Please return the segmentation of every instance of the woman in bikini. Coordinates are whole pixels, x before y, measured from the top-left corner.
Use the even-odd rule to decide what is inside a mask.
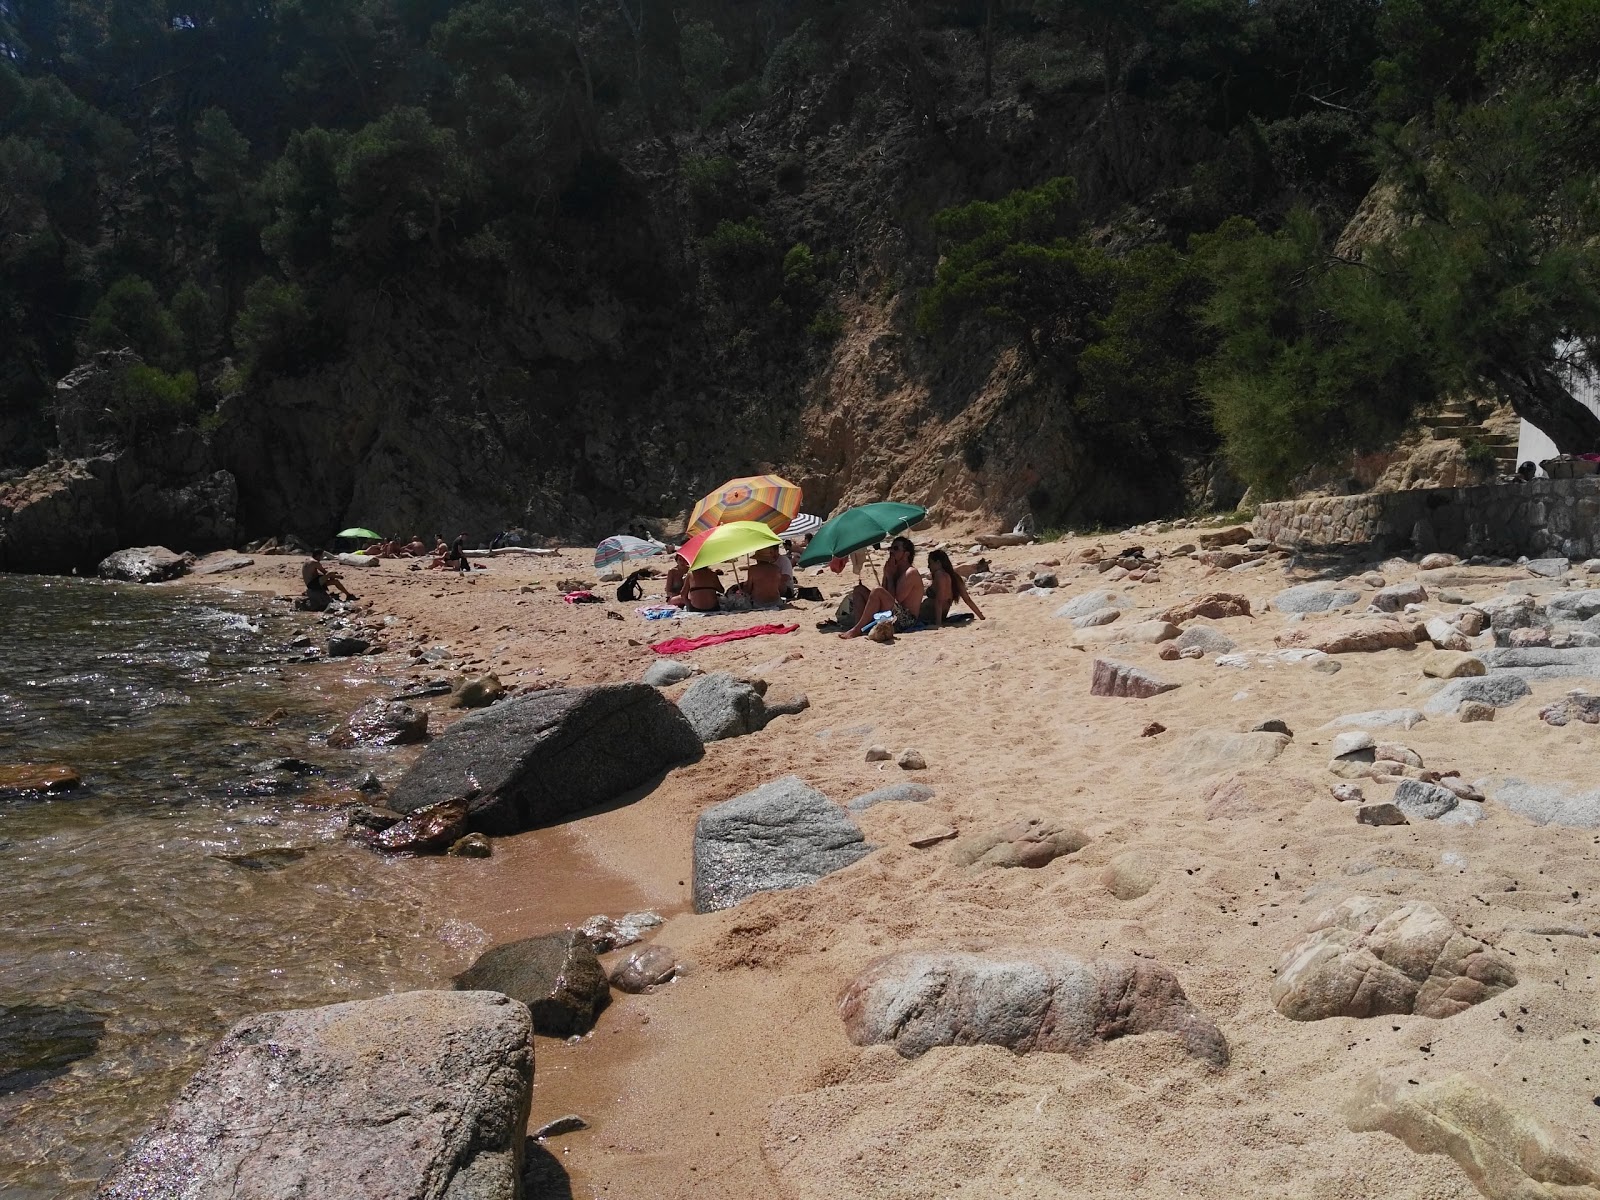
[[[959,600],[974,613],[979,620],[986,619],[967,589],[966,582],[955,569],[947,553],[941,549],[928,552],[927,561],[930,578],[929,587],[920,607],[919,617],[920,623],[938,628],[948,619],[949,611],[954,601]]]
[[[709,567],[701,567],[690,572],[684,584],[684,589],[679,599],[679,606],[702,612],[717,611],[720,606],[720,598],[724,589],[715,571]]]

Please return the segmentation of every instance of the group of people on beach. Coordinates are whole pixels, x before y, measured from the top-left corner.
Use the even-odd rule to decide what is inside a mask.
[[[871,588],[859,580],[840,608],[837,623],[848,626],[838,635],[844,639],[856,638],[883,619],[897,632],[906,632],[923,626],[940,628],[949,620],[951,606],[959,599],[979,620],[986,619],[967,587],[965,578],[942,548],[927,552],[928,580],[915,566],[916,545],[907,537],[898,536],[891,543],[879,586]]]
[[[676,554],[665,583],[667,602],[679,608],[700,612],[729,611],[746,611],[759,608],[775,608],[796,595],[793,564],[799,553],[792,543],[785,542],[782,546],[769,546],[755,552],[744,579],[730,587],[725,587],[718,572],[709,566],[691,569],[689,562],[682,553]]]
[[[374,558],[422,558],[432,556],[427,569],[445,569],[463,571],[470,569],[465,550],[465,534],[459,534],[454,543],[447,544],[442,537],[437,540],[431,552],[418,534],[414,534],[410,540],[403,542],[399,539],[385,540],[366,548],[363,552],[366,556]]]

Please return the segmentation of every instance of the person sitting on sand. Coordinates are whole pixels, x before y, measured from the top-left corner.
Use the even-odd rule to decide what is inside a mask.
[[[784,577],[778,562],[778,547],[770,546],[756,551],[741,589],[749,597],[752,605],[757,607],[776,606],[781,603],[784,584]]]
[[[427,548],[420,535],[414,533],[412,538],[403,548],[403,555],[410,557],[424,557],[427,553]]]
[[[665,593],[671,603],[682,593],[684,584],[689,574],[688,562],[680,552],[674,555],[673,565],[668,572],[665,583]]]
[[[919,619],[922,624],[939,628],[944,624],[954,601],[959,600],[980,620],[986,619],[972,598],[965,581],[943,549],[930,551],[927,557],[929,576],[929,587],[919,609]]]
[[[465,552],[465,533],[458,535],[445,557],[444,564],[446,568],[464,572],[470,570],[470,565]]]
[[[857,637],[878,612],[891,612],[895,631],[904,632],[915,627],[926,589],[921,574],[914,566],[915,544],[902,535],[892,541],[882,577],[882,586],[868,590],[864,584],[858,584],[851,597],[851,612],[856,616],[853,626],[838,636],[845,639]]]
[[[718,611],[724,589],[720,579],[715,571],[709,567],[701,567],[690,572],[684,582],[683,589],[676,602],[677,606],[700,612]]]
[[[347,589],[340,574],[324,567],[314,553],[302,566],[302,576],[306,594],[296,602],[296,607],[306,611],[322,612],[326,610],[334,598],[330,592],[336,588],[346,600],[354,601],[358,598]]]

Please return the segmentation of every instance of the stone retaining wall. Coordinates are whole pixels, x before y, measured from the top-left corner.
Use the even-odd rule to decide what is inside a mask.
[[[1585,558],[1600,556],[1600,475],[1584,478],[1363,494],[1261,504],[1252,526],[1257,537],[1310,548],[1372,544],[1382,552],[1443,550],[1461,554]]]

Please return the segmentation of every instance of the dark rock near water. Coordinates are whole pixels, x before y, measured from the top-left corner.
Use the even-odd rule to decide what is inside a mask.
[[[373,841],[375,847],[386,852],[424,854],[444,852],[467,833],[468,807],[466,799],[454,798],[412,811],[377,834]]]
[[[79,787],[82,781],[78,772],[69,766],[58,764],[0,764],[0,800],[36,798],[64,793]]]
[[[470,833],[458,839],[450,845],[446,851],[448,856],[480,859],[492,857],[493,852],[492,845],[489,839],[478,833]]]
[[[803,695],[781,704],[769,704],[765,699],[765,682],[742,679],[723,672],[715,672],[695,679],[677,700],[678,707],[703,743],[759,732],[776,715],[798,713],[808,707],[808,699]]]
[[[215,1048],[164,1116],[100,1185],[96,1200],[175,1200],[179,1197],[435,1197],[441,1200],[511,1200],[518,1192],[533,1073],[531,1026],[526,1007],[493,992],[419,991],[319,1008],[256,1015],[237,1023]]]
[[[366,639],[355,636],[338,635],[329,637],[326,644],[326,653],[329,658],[349,657],[363,655],[370,649],[371,643]]]
[[[603,914],[591,917],[579,927],[597,954],[635,944],[640,941],[646,931],[659,927],[664,923],[662,917],[654,911],[630,912],[619,918],[613,918]]]
[[[806,886],[864,857],[873,850],[848,814],[796,776],[788,776],[703,811],[696,824],[693,847],[694,865],[693,896],[695,911],[702,913],[728,908],[756,893]]]
[[[306,848],[287,846],[267,847],[254,851],[230,854],[220,854],[213,856],[219,860],[244,869],[256,871],[271,871],[280,870],[304,858],[308,852]]]
[[[376,698],[363,704],[352,713],[343,727],[329,736],[328,745],[339,749],[359,745],[387,746],[417,743],[426,740],[429,720],[427,711],[415,709],[405,702]]]
[[[529,1137],[538,1140],[578,1131],[588,1127],[588,1122],[577,1114],[566,1114],[543,1124],[537,1129],[530,1132]]]
[[[535,1032],[549,1036],[566,1037],[587,1032],[611,998],[606,974],[586,937],[578,930],[568,930],[491,947],[453,981],[458,990],[500,992],[528,1006]]]
[[[670,948],[653,944],[631,952],[611,971],[610,983],[623,992],[635,994],[645,992],[674,978],[680,967],[675,954]]]
[[[475,709],[488,707],[504,697],[506,690],[496,674],[488,673],[483,675],[459,680],[452,690],[449,707]]]
[[[118,550],[98,563],[97,572],[101,578],[139,583],[156,583],[180,577],[188,573],[194,558],[189,554],[177,554],[159,545]]]
[[[555,689],[510,700],[460,719],[431,743],[397,785],[390,798],[391,807],[405,813],[448,798],[463,797],[468,801],[470,829],[492,835],[509,834],[561,819],[614,799],[672,766],[699,757],[702,745],[682,713],[655,689],[644,684],[619,684],[580,689]]]
[[[72,1006],[24,1005],[0,1007],[0,1096],[21,1091],[66,1072],[71,1063],[94,1054],[104,1030],[104,1019],[100,1015]]]
[[[351,809],[347,817],[347,826],[354,833],[369,833],[388,829],[404,819],[404,814],[376,805],[362,805]]]
[[[1220,1068],[1229,1062],[1229,1048],[1221,1031],[1192,1005],[1172,971],[1158,964],[1134,958],[1082,959],[1054,950],[1028,949],[1012,953],[908,952],[876,959],[844,989],[839,1002],[848,1037],[857,1045],[890,1044],[905,1058],[916,1058],[935,1046],[1001,1045],[1019,1052],[1085,1052],[1101,1041],[1155,1032],[1176,1033],[1190,1054]]]

